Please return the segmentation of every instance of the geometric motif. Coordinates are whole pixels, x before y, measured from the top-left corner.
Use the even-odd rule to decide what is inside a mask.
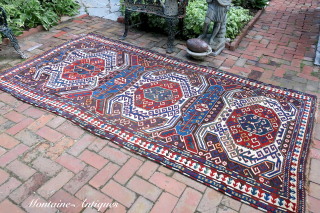
[[[126,79],[122,77],[118,78],[116,78],[114,82],[116,84],[125,84],[126,83]]]
[[[207,104],[198,104],[196,105],[195,106],[195,110],[199,111],[200,112],[210,111],[209,110],[209,108]]]
[[[233,138],[236,142],[238,144],[246,147],[255,150],[268,145],[274,143],[275,138],[279,128],[280,122],[275,112],[271,109],[269,109],[258,104],[257,104],[244,108],[240,108],[233,111],[227,121],[227,125],[229,129],[232,133]]]
[[[97,58],[92,58],[88,59],[84,59],[76,61],[69,65],[65,67],[63,73],[62,78],[70,80],[87,78],[90,77],[98,75],[98,74],[104,70],[105,61],[101,59]]]
[[[136,92],[135,93],[135,106],[148,110],[157,109],[173,105],[174,104],[179,100],[182,98],[182,92],[180,88],[179,84],[172,82],[164,80],[158,82],[145,84],[138,88]]]
[[[273,131],[272,125],[270,124],[269,120],[266,119],[258,116],[256,115],[249,114],[241,117],[238,117],[237,120],[239,122],[242,129],[248,132],[250,132],[261,136]]]
[[[270,212],[305,212],[305,165],[310,144],[316,105],[316,96],[262,83],[232,74],[197,65],[147,50],[109,39],[93,34],[89,34],[57,47],[34,59],[11,69],[0,75],[0,88],[23,100],[63,116],[92,133],[111,140],[118,145],[174,170],[256,208]]]

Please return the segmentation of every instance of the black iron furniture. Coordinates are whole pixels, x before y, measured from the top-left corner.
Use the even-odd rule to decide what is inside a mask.
[[[125,31],[123,35],[120,39],[124,39],[128,34],[129,22],[130,16],[133,11],[144,13],[154,14],[165,18],[167,26],[168,34],[167,53],[173,53],[173,44],[175,35],[178,33],[176,29],[177,20],[180,19],[180,31],[182,34],[183,20],[184,16],[185,18],[186,12],[186,8],[188,4],[188,0],[164,0],[149,0],[125,0],[125,7],[126,5],[125,14]]]
[[[11,42],[11,43],[14,48],[18,53],[21,57],[22,58],[28,58],[28,56],[22,52],[18,43],[18,42],[11,29],[8,25],[7,20],[7,16],[5,11],[1,6],[0,8],[0,32],[6,36]]]

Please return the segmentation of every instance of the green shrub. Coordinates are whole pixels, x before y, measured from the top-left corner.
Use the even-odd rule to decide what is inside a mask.
[[[64,15],[73,16],[77,14],[78,12],[77,8],[81,7],[80,6],[79,4],[72,0],[41,0],[41,3],[44,7],[53,11],[58,15],[60,16]]]
[[[231,7],[229,11],[228,12],[228,20],[226,26],[226,37],[229,38],[234,39],[240,32],[243,26],[250,21],[253,18],[250,14],[249,16],[249,11],[248,9],[244,9],[241,7]]]
[[[261,9],[268,5],[268,0],[254,0],[250,1],[250,4],[249,4],[251,8],[257,9]]]
[[[13,30],[14,34],[18,36],[22,34],[22,28],[24,25],[24,23],[25,17],[21,15],[21,12],[17,9],[16,5],[11,4],[7,5],[3,5],[2,2],[0,2],[0,6],[6,11],[7,16],[7,20],[8,24],[11,28]],[[1,34],[0,36],[0,42],[1,40]]]
[[[208,5],[206,4],[206,0],[199,0],[188,3],[187,11],[186,16],[184,20],[184,34],[189,38],[196,37],[202,33],[203,29],[203,25],[205,18]],[[234,7],[232,4],[228,12],[228,17],[226,27],[226,38],[234,39],[240,32],[242,27],[253,18],[250,15],[248,9],[244,9],[241,7]],[[212,22],[209,29],[209,33],[212,30],[213,22]]]
[[[23,33],[23,30],[41,25],[47,30],[49,30],[49,28],[58,24],[59,16],[66,14],[70,16],[74,15],[79,12],[76,9],[80,6],[73,0],[41,0],[41,2],[38,0],[28,0],[26,4],[26,0],[0,0],[0,6],[3,7],[6,12],[9,27],[13,30],[13,32],[17,37]],[[1,37],[4,36],[0,34],[0,44],[1,42]]]
[[[205,0],[199,0],[195,1],[190,1],[187,7],[187,10],[186,15],[184,19],[184,35],[189,38],[194,37],[196,37],[202,33],[203,29],[203,25],[208,7],[208,5]],[[210,28],[209,32],[212,30],[213,22],[212,22],[210,26]]]

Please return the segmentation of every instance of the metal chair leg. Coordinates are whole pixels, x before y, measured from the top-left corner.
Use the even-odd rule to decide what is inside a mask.
[[[180,20],[179,18],[179,23],[180,35],[182,39],[184,35],[183,33],[184,21],[184,20],[182,17]]]
[[[122,40],[125,39],[128,33],[129,23],[130,18],[131,14],[131,10],[130,12],[127,8],[125,11],[125,31],[123,35],[118,39]]]
[[[25,59],[28,58],[28,55],[22,52],[18,43],[18,41],[14,35],[11,29],[7,27],[8,28],[5,28],[2,32],[11,42],[11,43],[14,48],[18,53],[21,57],[21,58]]]
[[[178,18],[166,18],[167,27],[168,31],[168,39],[167,48],[166,52],[168,53],[172,53],[174,52],[173,48],[174,50],[174,39],[176,32],[176,19]]]

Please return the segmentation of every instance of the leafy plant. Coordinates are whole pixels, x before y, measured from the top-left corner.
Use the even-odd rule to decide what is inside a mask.
[[[268,5],[268,0],[254,0],[250,1],[250,4],[251,8],[260,9],[261,9]]]
[[[16,9],[17,8],[13,5],[1,5],[1,3],[0,2],[0,6],[2,6],[7,13],[7,20],[8,24],[16,35],[21,35],[22,33],[21,26],[22,28],[24,26],[24,22],[25,18],[24,15],[23,17],[20,11]]]
[[[21,12],[15,8],[17,7],[16,6],[12,4],[8,5],[2,5],[0,1],[0,6],[6,11],[7,15],[7,21],[9,26],[12,30],[14,34],[18,36],[22,34],[23,33],[22,28],[24,25],[24,19],[23,15],[21,18]],[[2,40],[3,36],[0,32],[0,43],[2,43]]]
[[[205,0],[200,0],[196,1],[193,1],[189,2],[187,9],[186,15],[184,19],[184,35],[185,35],[189,38],[194,37],[201,34],[203,30],[203,25],[208,7],[208,5]],[[210,26],[211,31],[212,30],[213,22],[212,22]]]
[[[80,5],[73,0],[33,0],[0,0],[0,6],[6,11],[8,24],[11,29],[12,29],[14,34],[18,36],[22,34],[24,29],[35,27],[42,24],[47,31],[49,28],[58,24],[59,16],[66,14],[67,15],[72,16],[78,13],[77,9]],[[0,34],[0,43],[3,36],[3,34]]]
[[[249,11],[248,9],[244,9],[241,7],[231,7],[229,11],[228,12],[228,20],[226,26],[226,37],[229,38],[234,39],[240,32],[243,26],[253,18],[250,14],[249,16]]]
[[[38,0],[31,0],[26,4],[20,4],[19,9],[24,16],[26,17],[25,20],[25,26],[31,28],[41,24],[47,30],[52,26],[58,25],[58,21],[59,17],[51,10],[47,10],[43,7],[42,6]]]
[[[41,4],[46,8],[48,8],[52,10],[58,15],[60,16],[63,15],[73,16],[77,14],[78,12],[77,8],[81,7],[80,6],[79,4],[74,1],[58,0],[41,0]]]

